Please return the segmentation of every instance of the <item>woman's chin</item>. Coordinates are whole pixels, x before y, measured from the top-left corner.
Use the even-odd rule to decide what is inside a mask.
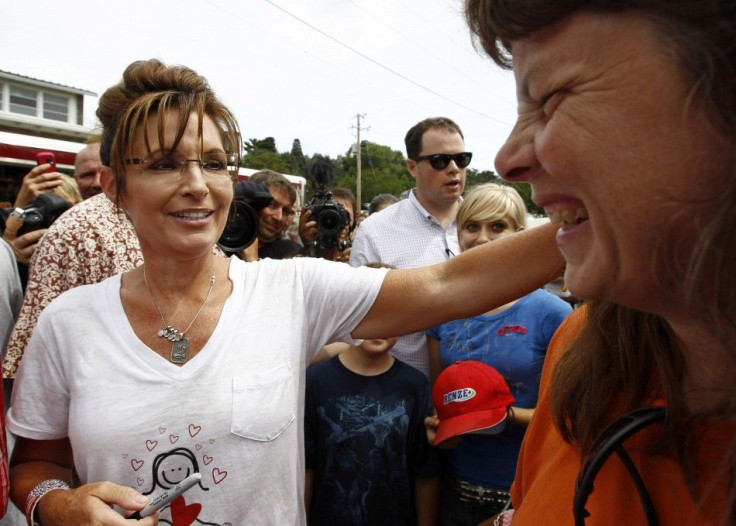
[[[574,297],[587,300],[602,299],[610,299],[605,297],[607,287],[613,278],[605,279],[601,277],[595,277],[600,275],[600,270],[597,272],[592,271],[584,262],[580,264],[574,264],[568,262],[565,269],[564,278],[564,283],[567,289]]]

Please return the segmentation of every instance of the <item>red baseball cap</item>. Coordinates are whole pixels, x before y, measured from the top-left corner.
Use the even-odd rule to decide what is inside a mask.
[[[445,368],[436,379],[432,392],[432,398],[440,423],[436,431],[435,445],[457,435],[484,430],[484,434],[495,434],[503,431],[508,407],[515,401],[505,380],[495,368],[479,361],[459,361]]]

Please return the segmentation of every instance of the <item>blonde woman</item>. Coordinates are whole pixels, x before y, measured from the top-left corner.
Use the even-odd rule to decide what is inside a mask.
[[[446,460],[440,514],[442,526],[473,526],[501,511],[510,498],[509,491],[514,475],[522,438],[536,406],[541,370],[550,339],[562,321],[572,310],[568,303],[539,288],[530,294],[473,317],[447,322],[427,330],[431,377],[433,381],[444,368],[458,361],[475,360],[494,367],[505,379],[516,401],[509,413],[504,431],[496,435],[464,434],[455,446],[445,451]],[[519,193],[512,187],[489,183],[472,188],[467,194],[457,214],[458,240],[462,252],[474,251],[483,246],[514,235],[526,228],[526,207]],[[495,275],[496,280],[510,279],[508,275]]]

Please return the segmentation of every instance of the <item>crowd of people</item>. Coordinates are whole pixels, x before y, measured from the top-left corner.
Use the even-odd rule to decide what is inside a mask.
[[[736,18],[727,0],[533,1],[465,0],[465,17],[475,41],[498,66],[513,70],[517,83],[518,120],[496,158],[496,170],[508,183],[528,182],[551,223],[528,229],[524,202],[511,184],[486,184],[466,189],[466,171],[472,160],[459,125],[448,117],[429,117],[410,127],[405,137],[407,170],[416,182],[406,199],[380,193],[365,214],[349,189],[330,190],[339,222],[330,233],[283,175],[266,168],[236,185],[242,140],[236,118],[197,71],[152,59],[132,63],[98,101],[99,131],[77,155],[74,180],[41,164],[25,176],[13,208],[21,211],[42,194],[59,194],[71,207],[47,228],[24,233],[22,217],[6,216],[0,250],[0,322],[5,410],[0,412],[0,514],[11,499],[30,525],[129,524],[134,513],[196,471],[202,478],[158,512],[136,520],[140,525],[339,524],[443,525],[732,524],[736,521],[736,321],[734,317],[734,140],[736,129]],[[219,243],[242,192],[263,192],[251,245],[231,253]],[[444,374],[467,362],[491,369],[505,394],[494,402],[485,387],[455,373],[457,384],[449,385]],[[575,307],[540,288],[564,274],[564,286],[581,302]],[[454,407],[454,433],[447,434],[445,404]]]

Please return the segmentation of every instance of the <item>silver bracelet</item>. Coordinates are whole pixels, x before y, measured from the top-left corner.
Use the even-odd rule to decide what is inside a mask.
[[[70,489],[70,486],[65,482],[59,479],[50,479],[41,482],[34,487],[28,495],[25,506],[25,513],[28,526],[41,526],[40,521],[38,521],[34,515],[37,505],[41,498],[47,493],[53,490],[60,489]]]
[[[20,220],[23,220],[25,215],[25,211],[22,207],[17,207],[11,212],[10,216]]]

